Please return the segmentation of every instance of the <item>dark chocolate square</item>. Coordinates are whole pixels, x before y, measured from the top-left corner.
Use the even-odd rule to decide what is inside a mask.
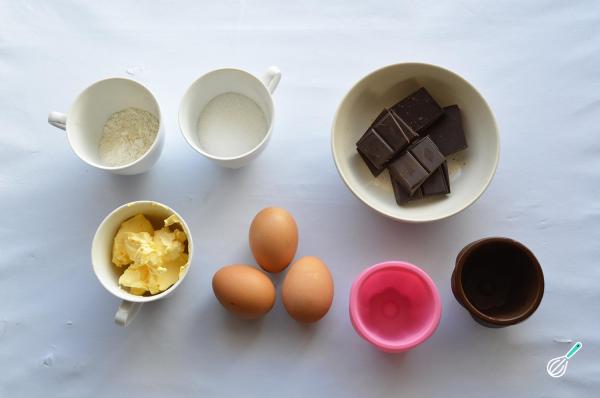
[[[392,179],[399,183],[404,190],[412,196],[429,175],[427,171],[410,152],[406,152],[389,164],[388,167]]]
[[[443,155],[447,156],[467,148],[467,143],[462,125],[460,109],[457,105],[453,105],[443,108],[444,115],[424,132],[434,141]]]
[[[426,136],[412,145],[408,150],[409,150],[420,164],[426,169],[428,173],[432,173],[445,162],[445,158],[436,145],[428,136]]]
[[[408,194],[400,185],[399,183],[392,179],[392,185],[395,197],[397,204],[402,205],[414,200],[423,198],[422,188],[418,188],[413,195]]]
[[[387,108],[380,112],[380,113],[375,120],[374,120],[369,128],[373,128],[381,119],[387,115]]]
[[[402,126],[401,122],[394,117],[393,113],[385,109],[376,120],[372,127],[387,143],[391,147],[397,152],[398,152],[406,148],[412,141],[418,137],[418,136]]]
[[[447,166],[447,162],[445,162],[420,186],[424,196],[432,196],[437,195],[446,194],[450,193],[450,186]]]
[[[420,135],[411,128],[392,108],[388,111],[394,116],[394,120],[398,123],[398,125],[401,129],[403,134],[407,139],[408,141],[412,142],[417,139],[418,139]]]
[[[369,129],[357,143],[357,148],[371,163],[371,164],[377,168],[382,168],[393,156],[396,153],[374,129]]]
[[[373,175],[375,177],[379,176],[381,173],[385,168],[384,167],[380,168],[375,167],[368,159],[360,150],[357,150],[360,156],[363,160],[370,171]]]
[[[406,123],[417,133],[419,133],[437,120],[443,113],[441,108],[425,88],[422,87],[399,102],[392,108],[401,119]]]

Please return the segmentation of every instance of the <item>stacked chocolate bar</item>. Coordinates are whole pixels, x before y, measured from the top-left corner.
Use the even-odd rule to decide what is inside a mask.
[[[446,157],[467,147],[458,105],[449,106],[442,109],[425,88],[421,88],[388,109],[384,109],[356,144],[358,152],[374,176],[378,176],[385,168],[389,171],[397,204],[404,204],[410,201],[430,196],[450,193],[450,187]]]

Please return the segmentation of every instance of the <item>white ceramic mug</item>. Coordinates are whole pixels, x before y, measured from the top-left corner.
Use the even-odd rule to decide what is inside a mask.
[[[102,222],[98,228],[93,239],[91,252],[93,269],[95,274],[102,285],[112,294],[122,300],[115,316],[115,322],[122,326],[127,326],[133,319],[143,304],[163,298],[172,293],[180,284],[187,274],[192,263],[193,253],[193,242],[191,232],[182,217],[166,205],[151,201],[136,201],[121,206],[109,214]],[[123,270],[115,266],[112,262],[112,248],[114,238],[122,222],[138,214],[143,214],[152,222],[155,227],[162,226],[163,220],[172,215],[176,215],[181,222],[182,227],[187,236],[188,257],[188,265],[183,273],[174,285],[162,292],[151,296],[139,296],[130,293],[119,286],[118,279]]]
[[[67,114],[56,112],[50,112],[48,122],[52,125],[66,131],[68,141],[72,149],[79,158],[91,166],[117,174],[131,175],[143,173],[149,170],[158,159],[162,151],[164,140],[164,129],[159,105],[151,91],[141,84],[130,79],[124,78],[108,78],[97,82],[83,90],[74,101]],[[159,121],[159,130],[154,142],[144,155],[132,162],[121,166],[106,166],[100,161],[99,147],[105,123],[113,113],[123,110],[130,107],[134,107],[152,113]]]
[[[239,168],[246,165],[263,151],[270,139],[274,118],[274,108],[272,95],[281,79],[281,72],[277,67],[271,66],[267,71],[262,81],[246,71],[232,68],[225,68],[212,71],[198,78],[187,90],[180,105],[179,114],[179,125],[182,133],[188,143],[198,152],[222,166],[229,168]],[[232,148],[232,153],[224,154],[211,149],[199,134],[199,127],[200,119],[206,106],[219,95],[229,93],[241,94],[254,102],[263,113],[267,127],[252,147],[236,151],[237,148]],[[217,142],[210,142],[212,147],[232,145],[232,137],[221,137],[212,133],[210,139]],[[240,115],[229,115],[226,117],[236,117]]]

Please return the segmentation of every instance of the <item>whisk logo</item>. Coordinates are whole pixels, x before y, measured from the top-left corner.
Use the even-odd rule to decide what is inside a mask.
[[[560,378],[566,373],[568,362],[582,347],[582,342],[576,342],[571,348],[566,355],[551,359],[547,364],[547,372],[551,377],[556,378]]]

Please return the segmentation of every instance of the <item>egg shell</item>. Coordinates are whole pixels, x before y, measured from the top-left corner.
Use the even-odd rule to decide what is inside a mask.
[[[275,302],[276,292],[274,284],[267,275],[255,267],[242,264],[236,264],[223,267],[214,274],[212,282],[213,291],[217,299],[227,310],[244,319],[256,319],[268,313],[272,308]]]
[[[316,322],[326,315],[330,308],[333,300],[334,288],[333,280],[330,271],[322,260],[316,257],[306,256],[299,259],[291,265],[284,279],[281,291],[283,304],[290,316],[299,322],[310,323]]]
[[[259,265],[266,271],[273,273],[278,273],[285,269],[292,261],[296,253],[298,245],[298,230],[297,225],[292,215],[284,209],[275,207],[270,207],[262,210],[256,215],[251,224],[249,232],[249,244],[254,257]]]

